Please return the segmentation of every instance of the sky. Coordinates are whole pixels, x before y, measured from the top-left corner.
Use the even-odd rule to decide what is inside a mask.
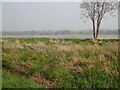
[[[25,31],[38,30],[36,31],[43,30],[41,31],[46,30],[73,30],[71,31],[81,30],[92,29],[92,24],[90,20],[91,19],[81,19],[81,15],[80,2],[2,2],[2,30],[5,31]],[[102,22],[101,29],[117,29],[118,27],[118,16],[116,12],[117,17],[109,17],[109,15],[106,15]]]
[[[0,34],[1,36],[2,28],[2,3],[0,1]]]

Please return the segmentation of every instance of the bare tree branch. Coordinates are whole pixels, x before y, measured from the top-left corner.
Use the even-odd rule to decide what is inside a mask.
[[[84,1],[80,4],[80,8],[82,9],[82,14],[80,14],[87,18],[90,18],[92,20],[93,26],[93,37],[96,38],[98,37],[99,30],[101,23],[102,20],[105,14],[108,13],[112,16],[114,16],[113,13],[114,11],[118,9],[118,2],[107,2],[107,0],[98,0],[100,1],[96,0],[97,1],[93,0],[90,0],[90,2]]]

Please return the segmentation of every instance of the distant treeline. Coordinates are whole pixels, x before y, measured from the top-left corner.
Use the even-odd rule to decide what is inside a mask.
[[[2,34],[3,35],[86,35],[90,34],[91,35],[92,34],[92,30],[76,31],[64,30],[60,30],[62,31],[9,31],[11,32],[7,31],[3,31]],[[100,34],[103,35],[109,35],[118,34],[118,30],[100,30]],[[120,31],[120,30],[119,29],[119,31]]]

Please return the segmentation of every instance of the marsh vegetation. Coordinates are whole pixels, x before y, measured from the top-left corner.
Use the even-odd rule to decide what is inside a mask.
[[[1,42],[2,44],[2,56],[3,78],[3,88],[23,88],[27,87],[34,88],[83,88],[117,88],[119,87],[118,82],[119,73],[118,72],[118,45],[119,39],[98,39],[94,41],[91,39],[64,39],[36,38],[3,38]]]

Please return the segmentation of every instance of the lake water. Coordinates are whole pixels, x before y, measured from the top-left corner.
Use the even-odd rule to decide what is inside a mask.
[[[2,35],[2,37],[8,37],[21,38],[77,38],[84,39],[89,38],[87,39],[92,38],[93,38],[92,35]],[[116,34],[114,35],[100,35],[97,37],[104,38],[118,38],[118,35]]]

